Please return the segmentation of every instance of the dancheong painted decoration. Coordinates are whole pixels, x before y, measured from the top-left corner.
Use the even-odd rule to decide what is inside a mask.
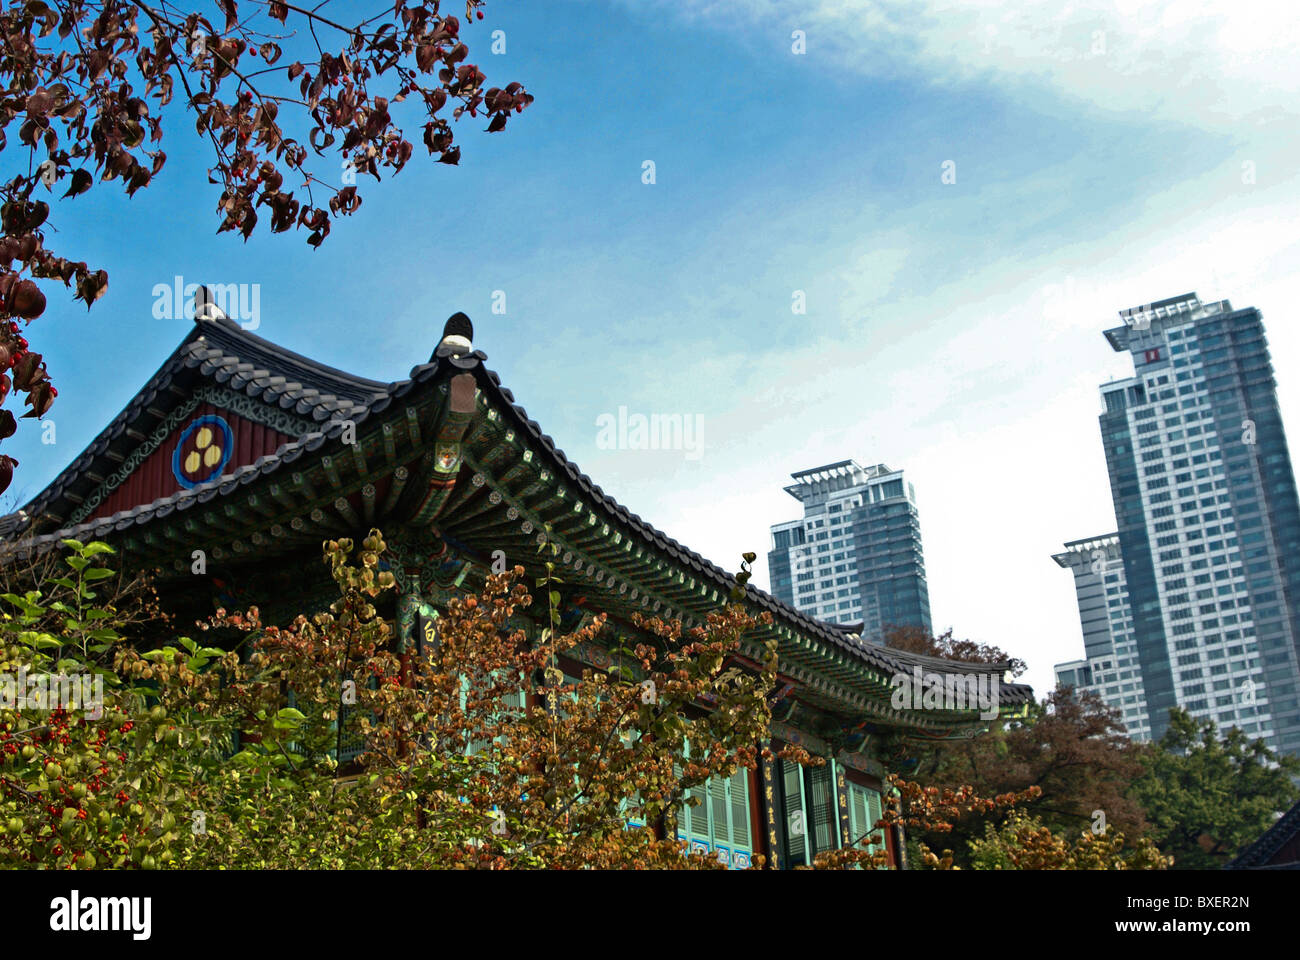
[[[322,540],[383,528],[399,590],[391,611],[400,650],[414,644],[455,592],[481,587],[497,549],[525,560],[530,579],[540,574],[537,547],[548,525],[563,567],[562,628],[570,631],[598,610],[626,637],[636,611],[681,620],[688,629],[727,603],[736,580],[729,574],[626,509],[577,468],[486,365],[467,316],[455,314],[430,358],[403,380],[386,383],[354,376],[255,336],[225,318],[200,318],[168,359],[110,424],[48,487],[17,512],[0,519],[0,552],[54,547],[62,537],[110,540],[130,563],[164,568],[158,590],[179,622],[209,616],[214,606],[260,606],[268,623],[328,603],[336,593],[319,559]],[[915,672],[1002,677],[1007,665],[975,665],[911,655],[862,640],[860,626],[820,622],[747,585],[742,603],[773,618],[742,645],[736,666],[759,660],[764,641],[777,641],[781,675],[771,745],[796,744],[828,760],[823,767],[803,768],[777,759],[706,785],[678,822],[683,841],[743,870],[759,852],[779,868],[808,864],[817,853],[848,843],[879,815],[885,773],[906,770],[917,741],[975,736],[987,726],[976,710],[896,708],[890,678]],[[560,664],[569,675],[609,663],[608,649],[594,641]],[[1033,692],[1025,685],[1002,683],[998,709],[1002,716],[1023,716]],[[191,573],[191,553],[201,548],[209,559],[206,575]],[[341,761],[355,757],[357,744],[339,743]],[[891,834],[884,843],[897,860],[900,838]]]
[[[173,456],[173,473],[183,488],[192,488],[219,476],[230,460],[233,449],[233,432],[224,418],[216,415],[206,415],[196,419],[181,431]]]

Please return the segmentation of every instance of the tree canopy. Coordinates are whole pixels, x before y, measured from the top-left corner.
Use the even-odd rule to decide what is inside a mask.
[[[456,165],[461,153],[451,122],[466,115],[485,120],[487,132],[499,132],[534,99],[517,80],[491,87],[461,34],[484,16],[483,0],[465,0],[465,26],[438,1],[377,4],[364,20],[350,20],[327,1],[307,8],[278,0],[218,0],[205,12],[138,0],[25,0],[0,9],[0,150],[8,164],[0,182],[0,405],[11,391],[25,397],[26,417],[44,417],[58,393],[40,352],[28,341],[25,326],[43,314],[48,300],[39,280],[58,280],[89,308],[106,293],[108,271],[48,247],[53,199],[71,200],[98,185],[116,181],[129,197],[150,185],[166,166],[165,127],[179,110],[192,113],[195,133],[209,145],[218,230],[250,237],[261,222],[274,234],[303,229],[312,247],[325,242],[335,218],[352,214],[362,203],[357,178],[398,174],[412,158],[418,141],[438,163]],[[0,453],[0,493],[10,484],[16,460]],[[0,441],[17,431],[13,412],[0,408]]]
[[[1252,739],[1235,727],[1221,737],[1211,721],[1199,722],[1181,709],[1170,710],[1170,726],[1160,741],[1141,750],[1142,774],[1133,782],[1131,796],[1142,807],[1151,825],[1150,836],[1180,869],[1218,869],[1271,827],[1277,814],[1290,808],[1300,796],[1293,779],[1300,773],[1300,760],[1272,752],[1261,739]]]

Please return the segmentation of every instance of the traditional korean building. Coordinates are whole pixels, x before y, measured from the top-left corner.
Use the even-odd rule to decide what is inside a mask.
[[[479,588],[496,555],[540,575],[538,547],[547,534],[560,549],[567,625],[574,626],[589,612],[600,611],[626,636],[638,611],[695,624],[728,601],[735,578],[618,504],[575,466],[521,407],[473,344],[469,319],[456,313],[431,357],[402,380],[385,384],[344,373],[255,336],[219,315],[199,319],[171,356],[79,457],[22,510],[0,519],[0,539],[46,547],[66,537],[110,540],[128,564],[162,569],[158,590],[182,624],[209,616],[216,605],[237,609],[256,603],[268,622],[326,605],[338,595],[320,559],[320,542],[380,527],[386,535],[399,588],[394,610],[399,644],[412,644],[418,618],[433,616],[454,592]],[[773,747],[792,742],[828,759],[826,766],[809,770],[780,760],[707,787],[707,802],[686,811],[678,827],[685,838],[741,869],[759,852],[780,868],[794,867],[866,833],[882,809],[881,786],[887,771],[906,772],[914,743],[979,735],[987,726],[977,710],[893,705],[894,677],[917,674],[1001,681],[1006,665],[971,665],[912,655],[861,641],[859,628],[818,621],[749,586],[743,603],[755,613],[770,612],[773,622],[746,641],[739,659],[759,657],[765,639],[777,639],[782,683],[774,708]],[[996,707],[1002,716],[1022,715],[1033,694],[1026,685],[1001,684]],[[597,642],[561,664],[569,675],[609,666],[610,654]],[[885,838],[897,863],[900,837]],[[340,744],[343,760],[357,748]]]

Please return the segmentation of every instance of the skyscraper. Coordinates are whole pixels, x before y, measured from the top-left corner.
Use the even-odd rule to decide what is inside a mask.
[[[1276,386],[1258,309],[1233,309],[1228,301],[1201,303],[1194,293],[1122,311],[1123,324],[1104,332],[1113,349],[1132,354],[1135,376],[1103,385],[1100,424],[1112,490],[1132,629],[1121,649],[1116,636],[1115,669],[1134,674],[1145,697],[1152,738],[1159,738],[1167,727],[1169,709],[1178,706],[1224,730],[1234,725],[1287,753],[1300,754],[1300,667],[1296,643],[1300,630],[1296,600],[1300,592],[1300,508],[1276,397]]]
[[[784,489],[803,505],[803,518],[772,526],[773,548],[768,555],[773,594],[784,602],[820,619],[846,625],[862,623],[862,637],[879,641],[889,626],[917,626],[931,630],[928,594],[914,489],[902,474],[882,464],[864,467],[851,459],[791,474],[794,483]]]
[[[1053,560],[1073,573],[1084,638],[1085,659],[1055,665],[1056,684],[1072,686],[1080,691],[1092,691],[1108,704],[1121,710],[1126,730],[1133,740],[1149,739],[1150,725],[1140,673],[1134,658],[1133,623],[1118,535],[1114,533],[1066,543],[1064,552],[1053,555]]]

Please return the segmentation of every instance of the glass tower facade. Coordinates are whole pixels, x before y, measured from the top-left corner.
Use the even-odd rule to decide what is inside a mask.
[[[1124,725],[1133,740],[1149,740],[1151,730],[1140,670],[1137,663],[1132,613],[1118,534],[1112,534],[1066,543],[1064,552],[1053,555],[1054,562],[1073,573],[1084,638],[1085,658],[1055,666],[1056,684],[1095,693],[1108,705],[1121,711]]]
[[[1121,311],[1122,325],[1105,331],[1112,348],[1132,355],[1135,376],[1103,385],[1100,424],[1118,526],[1118,538],[1132,625],[1121,654],[1116,637],[1116,668],[1139,676],[1152,738],[1160,738],[1167,726],[1169,709],[1178,706],[1224,730],[1235,726],[1284,752],[1300,755],[1300,675],[1296,597],[1300,588],[1300,512],[1261,315],[1256,308],[1234,310],[1227,300],[1202,304],[1194,293]]]
[[[879,641],[890,626],[916,626],[931,631],[928,593],[914,489],[901,472],[881,464],[865,467],[849,460],[791,474],[796,483],[784,489],[803,504],[803,518],[772,526],[773,546],[768,557],[773,596],[813,617],[844,625],[862,624],[862,638]]]

